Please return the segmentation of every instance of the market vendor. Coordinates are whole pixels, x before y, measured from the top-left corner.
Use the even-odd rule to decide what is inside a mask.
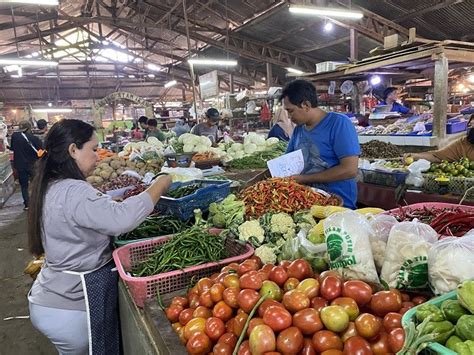
[[[147,140],[150,137],[156,137],[159,141],[164,142],[166,141],[166,137],[164,133],[157,127],[158,123],[156,119],[150,119],[147,121],[148,131],[146,137]]]
[[[205,136],[209,138],[214,145],[218,140],[218,123],[220,119],[220,115],[218,110],[214,108],[210,108],[206,111],[205,115],[206,121],[198,124],[192,128],[191,133],[200,136]]]
[[[45,263],[33,285],[28,296],[31,323],[53,343],[60,354],[120,354],[120,346],[118,316],[118,275],[112,258],[111,237],[133,230],[152,212],[159,199],[167,190],[171,183],[170,176],[159,177],[147,190],[120,203],[113,201],[111,197],[95,189],[86,181],[86,177],[92,174],[98,162],[98,140],[92,126],[80,120],[70,119],[59,121],[52,126],[45,140],[45,152],[39,160],[33,184],[28,227],[29,249],[34,256],[45,255]]]
[[[289,118],[287,111],[283,108],[279,108],[275,113],[273,123],[273,125],[268,134],[268,138],[274,137],[284,141],[289,141],[292,135],[295,125]]]
[[[357,198],[357,187],[355,179],[358,172],[358,163],[360,152],[360,148],[357,135],[354,126],[347,116],[337,113],[324,111],[317,107],[317,96],[315,88],[312,83],[304,80],[294,80],[286,85],[282,91],[281,98],[292,122],[297,125],[294,130],[287,149],[287,153],[301,149],[303,154],[305,165],[301,174],[294,177],[297,182],[310,185],[336,194],[343,198],[344,206],[355,209]]]
[[[382,105],[387,105],[391,106],[390,112],[398,112],[404,115],[410,114],[414,114],[416,112],[398,103],[398,89],[394,87],[389,87],[384,90],[383,94],[383,98],[384,100],[379,104]]]
[[[474,129],[470,128],[467,133],[466,137],[461,137],[444,148],[439,150],[420,153],[412,153],[406,154],[416,160],[420,159],[424,159],[434,163],[437,163],[445,160],[449,162],[454,162],[459,160],[463,158],[467,158],[471,161],[474,161]]]

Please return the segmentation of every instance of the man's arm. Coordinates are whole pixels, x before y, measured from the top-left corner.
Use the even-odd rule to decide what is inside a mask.
[[[441,162],[441,159],[437,158],[432,152],[425,152],[423,153],[418,153],[408,154],[408,156],[410,156],[415,160],[424,159],[430,162],[437,163]]]
[[[326,183],[344,180],[353,178],[357,176],[358,170],[358,156],[348,156],[340,160],[340,164],[331,168],[321,172],[308,175],[298,175],[292,177],[299,183],[305,184],[318,183]]]

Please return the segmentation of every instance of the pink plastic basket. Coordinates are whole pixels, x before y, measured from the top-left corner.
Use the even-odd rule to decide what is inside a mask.
[[[142,308],[146,299],[153,298],[157,296],[157,288],[161,295],[184,289],[188,287],[192,279],[198,280],[201,278],[210,276],[214,273],[219,272],[222,267],[233,262],[239,263],[253,255],[254,250],[249,244],[242,244],[230,238],[226,238],[225,247],[228,252],[230,257],[217,262],[212,262],[179,270],[146,277],[133,277],[128,272],[135,266],[147,258],[154,250],[159,245],[167,242],[172,236],[161,237],[129,244],[116,249],[112,254],[120,276],[127,285],[132,296],[137,306]],[[218,234],[218,230],[209,232]]]

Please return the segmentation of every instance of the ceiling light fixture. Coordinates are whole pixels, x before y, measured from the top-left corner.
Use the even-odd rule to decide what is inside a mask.
[[[148,77],[151,78],[155,78],[155,74],[148,74]]]
[[[192,65],[209,65],[230,66],[235,66],[238,64],[236,60],[231,60],[211,59],[190,59],[189,58],[188,63]]]
[[[370,84],[374,86],[379,85],[381,83],[381,79],[380,76],[376,75],[370,78]]]
[[[332,22],[329,21],[325,23],[324,27],[324,31],[327,32],[331,32],[333,30],[334,26]]]
[[[41,60],[34,60],[15,58],[0,58],[0,65],[13,65],[34,66],[57,66],[58,62],[53,61]]]
[[[336,17],[352,19],[359,19],[363,18],[363,13],[359,11],[348,10],[344,9],[334,8],[316,7],[310,6],[290,5],[289,10],[292,13],[304,15],[310,15],[330,17]]]
[[[300,75],[300,74],[304,74],[304,72],[300,70],[294,68],[288,67],[286,69],[288,72]]]
[[[167,82],[164,86],[165,88],[169,88],[176,85],[177,83],[177,81],[175,80],[174,80]]]
[[[73,111],[72,109],[68,108],[41,108],[37,109],[33,109],[32,111],[36,113],[69,113]]]
[[[58,0],[3,0],[0,2],[5,3],[31,4],[38,5],[53,5],[51,6],[59,5],[59,4]]]
[[[52,107],[53,105],[50,101],[48,104],[48,107]]]
[[[156,71],[160,71],[161,69],[160,67],[152,63],[150,63],[147,65],[148,69]]]
[[[472,83],[474,83],[474,74],[470,74],[468,77],[468,80]]]

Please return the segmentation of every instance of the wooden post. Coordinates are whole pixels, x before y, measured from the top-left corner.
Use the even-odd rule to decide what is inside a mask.
[[[358,60],[358,46],[357,31],[353,28],[351,28],[350,31],[350,58],[353,62],[354,61]]]
[[[268,62],[266,64],[266,81],[268,89],[270,86],[271,88],[272,81],[273,83],[272,74],[272,64]]]
[[[235,74],[231,73],[229,75],[229,85],[230,93],[233,94],[234,94],[235,90],[234,89],[234,75]]]
[[[446,137],[446,118],[447,114],[448,92],[448,60],[444,54],[440,54],[438,58],[435,62],[434,83],[434,95],[433,118],[433,136],[437,136],[439,141]]]

